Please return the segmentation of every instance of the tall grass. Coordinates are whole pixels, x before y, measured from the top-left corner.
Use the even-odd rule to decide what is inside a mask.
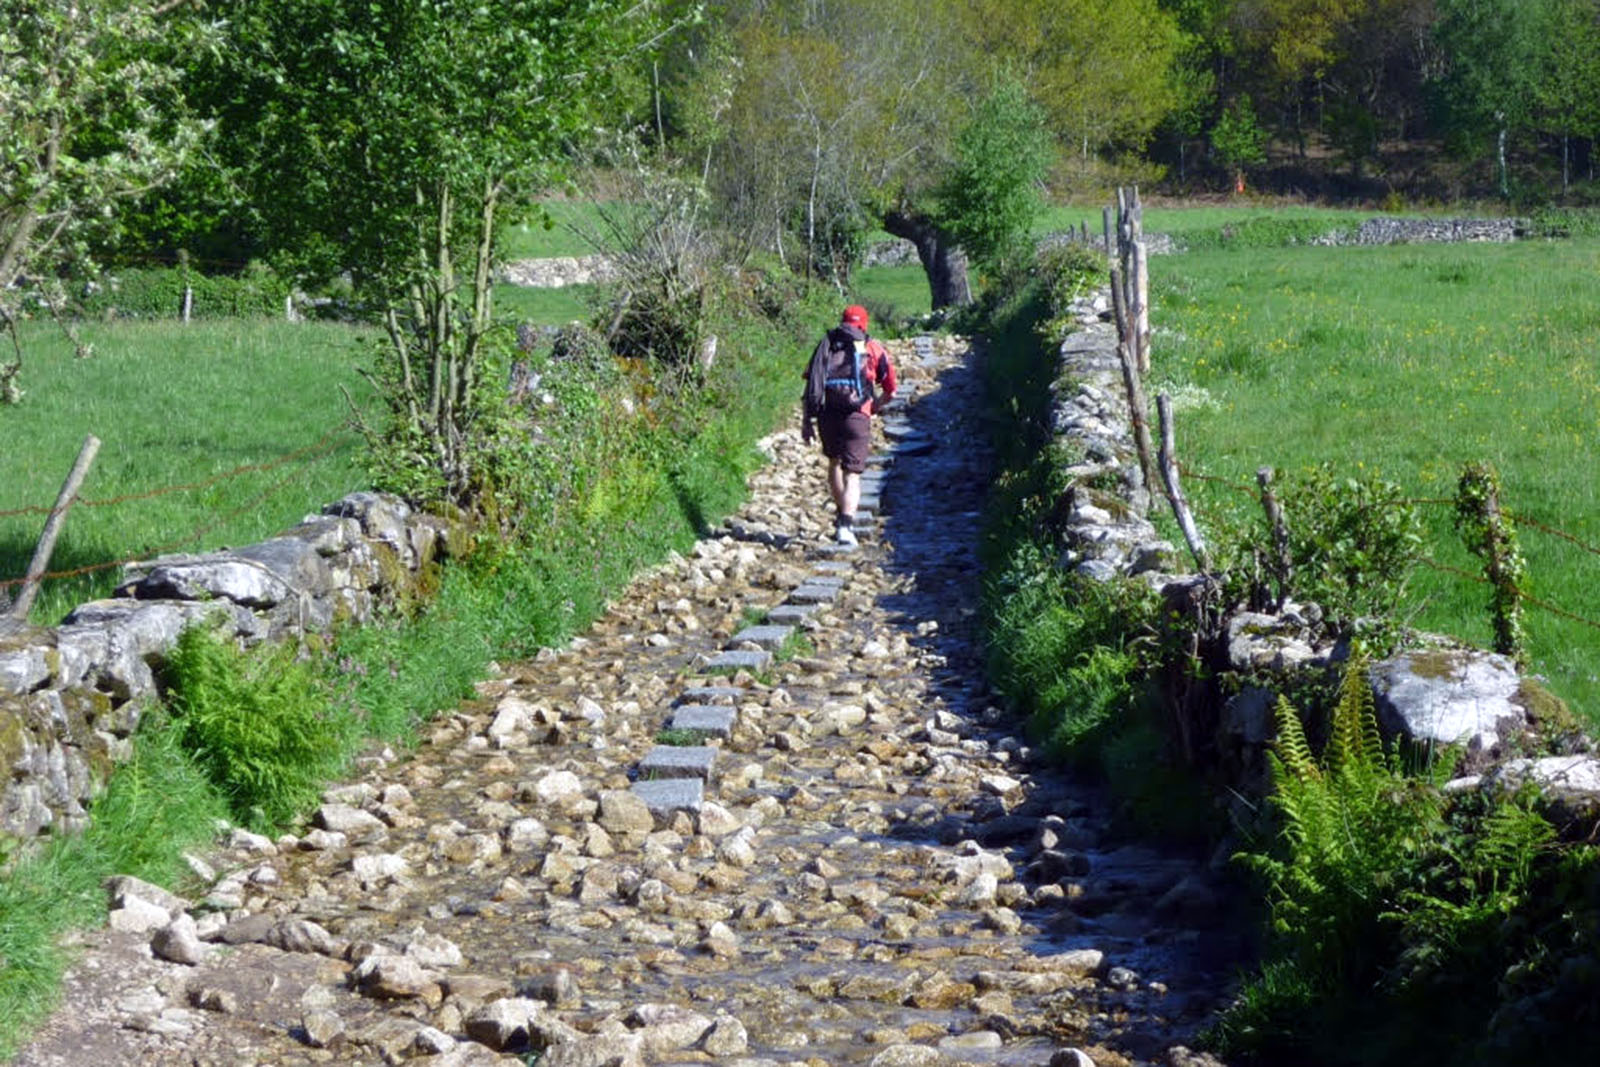
[[[0,882],[0,1060],[10,1060],[27,1033],[53,1006],[62,972],[70,957],[60,938],[68,930],[94,924],[106,914],[105,878],[112,873],[130,874],[165,885],[176,885],[185,870],[181,853],[209,837],[213,821],[227,813],[221,798],[167,723],[152,715],[138,738],[133,759],[120,767],[95,805],[93,823],[80,835],[53,838],[40,855],[20,864]]]
[[[1600,584],[1593,582],[1595,555],[1533,527],[1535,521],[1600,547],[1600,471],[1592,445],[1600,424],[1600,241],[1584,239],[1561,243],[1197,252],[1158,260],[1153,271],[1154,379],[1190,400],[1177,428],[1181,453],[1196,471],[1246,485],[1261,464],[1296,473],[1328,460],[1352,474],[1378,472],[1417,499],[1448,499],[1464,463],[1487,460],[1500,471],[1506,490],[1504,505],[1525,518],[1521,533],[1532,594],[1585,618],[1600,621]],[[1528,627],[1533,664],[1589,721],[1600,723],[1600,633],[1594,627],[1530,608]],[[1418,625],[1488,644],[1487,588],[1424,566],[1416,571],[1401,610]],[[1476,569],[1453,529],[1448,504],[1423,505],[1428,556],[1446,567]],[[1199,515],[1214,519],[1249,501],[1226,486],[1191,479]]]
[[[103,443],[81,495],[86,500],[108,500],[180,485],[207,483],[189,490],[101,507],[77,506],[69,515],[50,567],[61,571],[164,551],[190,551],[260,540],[294,524],[306,513],[364,484],[358,439],[343,428],[348,412],[341,385],[363,404],[370,392],[356,372],[366,331],[338,325],[235,320],[224,322],[83,324],[80,333],[94,348],[92,359],[74,359],[72,346],[57,330],[42,323],[23,324],[25,400],[0,412],[0,511],[50,507],[85,435],[95,434]],[[52,624],[74,605],[110,590],[120,575],[113,570],[44,585],[31,617]],[[0,580],[21,577],[31,556],[43,515],[0,515]],[[306,455],[271,469],[211,480],[238,467],[267,464],[302,450]]]

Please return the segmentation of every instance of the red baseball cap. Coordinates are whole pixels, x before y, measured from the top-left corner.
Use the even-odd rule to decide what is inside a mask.
[[[851,305],[844,309],[841,319],[841,324],[856,327],[865,330],[868,324],[868,312],[862,305]]]

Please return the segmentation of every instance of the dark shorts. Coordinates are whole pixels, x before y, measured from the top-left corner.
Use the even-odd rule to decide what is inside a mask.
[[[831,459],[838,459],[846,472],[860,473],[865,470],[871,445],[871,426],[870,417],[858,411],[846,414],[823,413],[818,422],[818,429],[824,455]]]

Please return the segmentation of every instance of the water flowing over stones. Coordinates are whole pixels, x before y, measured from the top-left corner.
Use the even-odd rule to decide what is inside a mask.
[[[433,719],[413,755],[377,754],[361,779],[330,789],[303,829],[273,841],[237,831],[202,861],[216,876],[173,897],[124,879],[114,887],[129,922],[89,936],[61,1008],[15,1062],[26,1067],[73,1064],[515,1064],[537,1052],[540,1064],[1214,1064],[1182,1048],[1225,994],[1236,955],[1205,863],[1110,839],[1098,796],[1038,760],[982,683],[978,626],[980,509],[990,473],[975,423],[980,389],[964,341],[893,342],[906,397],[880,424],[887,444],[868,473],[855,550],[834,546],[821,459],[790,429],[773,436],[747,506],[716,534],[638,580],[585,634],[479,684],[478,697]]]

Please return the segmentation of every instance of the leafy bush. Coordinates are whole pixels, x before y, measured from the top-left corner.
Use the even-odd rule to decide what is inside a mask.
[[[1340,475],[1332,464],[1323,464],[1276,481],[1285,518],[1292,569],[1287,591],[1294,599],[1320,605],[1326,626],[1342,635],[1360,634],[1371,649],[1383,649],[1397,637],[1398,625],[1394,618],[1422,540],[1422,528],[1415,504],[1408,503],[1398,486],[1371,474]],[[1259,508],[1240,513],[1216,512],[1213,525],[1222,532],[1217,541],[1236,596],[1261,598],[1265,588],[1246,589],[1276,557],[1278,548]]]
[[[1104,251],[1074,241],[1044,246],[1036,254],[1035,271],[1042,282],[1048,315],[1037,327],[1047,344],[1058,340],[1070,327],[1068,310],[1072,302],[1093,291],[1108,280],[1109,263]]]
[[[335,713],[326,687],[316,680],[309,665],[295,660],[295,648],[264,646],[249,655],[203,628],[192,627],[183,633],[169,658],[168,699],[174,715],[177,737],[224,796],[237,821],[266,830],[293,817],[315,801],[322,783],[339,769],[356,734],[354,720]]]
[[[79,302],[83,314],[95,317],[150,319],[173,319],[181,316],[185,285],[192,289],[191,315],[196,318],[232,318],[258,316],[281,316],[292,286],[269,268],[257,262],[238,275],[209,275],[173,267],[127,268],[108,273],[86,288]]]
[[[1563,1061],[1553,1043],[1575,1056],[1600,1033],[1591,998],[1600,975],[1600,853],[1590,845],[1558,846],[1553,829],[1523,795],[1477,792],[1449,798],[1431,780],[1408,776],[1380,742],[1365,671],[1356,661],[1346,670],[1321,756],[1314,756],[1299,717],[1284,700],[1277,707],[1278,742],[1270,759],[1278,832],[1274,847],[1239,857],[1264,880],[1271,917],[1266,958],[1210,1035],[1224,1053],[1248,1063],[1405,1065],[1430,1056],[1469,1064]]]

